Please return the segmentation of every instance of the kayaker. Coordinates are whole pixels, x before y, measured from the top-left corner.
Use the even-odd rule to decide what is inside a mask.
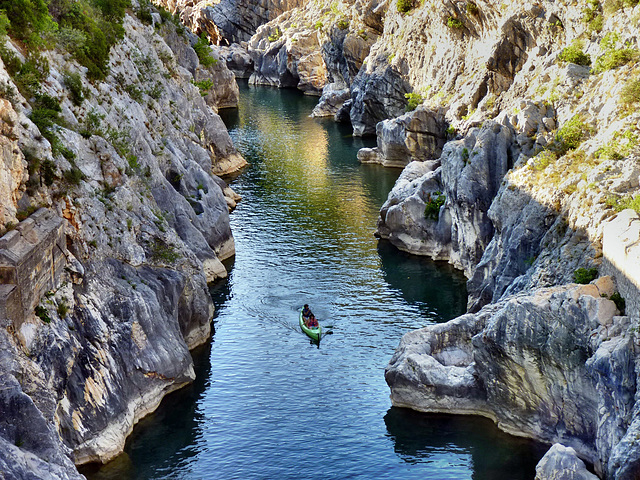
[[[302,313],[303,319],[305,319],[305,321],[312,317],[313,315],[312,311],[310,309],[308,304],[305,304],[303,308]]]
[[[315,328],[318,327],[318,322],[314,315],[312,313],[307,323],[307,326],[311,328]]]

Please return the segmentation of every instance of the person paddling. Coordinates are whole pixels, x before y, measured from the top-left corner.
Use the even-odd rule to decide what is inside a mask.
[[[305,322],[306,324],[308,320],[308,319],[312,317],[313,315],[312,311],[310,309],[308,304],[305,304],[302,311],[302,315]]]

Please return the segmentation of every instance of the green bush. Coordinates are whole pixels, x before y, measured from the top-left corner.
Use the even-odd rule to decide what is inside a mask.
[[[407,112],[415,110],[424,100],[424,99],[421,94],[415,93],[407,93],[404,95],[407,100],[407,104],[405,108]]]
[[[35,307],[35,315],[41,319],[44,323],[50,323],[51,319],[47,311],[43,306],[39,305]]]
[[[597,72],[601,72],[617,68],[632,62],[638,62],[639,54],[638,50],[631,48],[623,48],[621,49],[612,49],[605,51],[605,53],[596,60],[595,68]]]
[[[337,27],[341,30],[347,30],[349,27],[350,22],[349,21],[347,18],[342,18],[336,23]]]
[[[194,83],[199,89],[202,96],[206,96],[209,92],[213,86],[213,81],[210,79],[206,79],[201,81],[195,82]]]
[[[30,47],[37,47],[43,44],[43,32],[53,31],[55,28],[55,23],[49,13],[46,0],[0,0],[0,10],[4,11],[9,21],[7,28],[8,32],[12,37],[23,41]]]
[[[470,1],[466,3],[466,10],[469,14],[474,15],[478,15],[479,11],[477,4],[471,1]]]
[[[588,284],[597,277],[598,273],[598,268],[591,268],[587,269],[583,268],[578,268],[573,275],[575,283],[582,284]]]
[[[582,142],[592,135],[592,128],[586,124],[580,115],[575,115],[559,129],[556,135],[556,146],[557,152],[560,156],[563,155],[568,151],[578,148]]]
[[[59,100],[47,94],[42,95],[37,95],[34,103],[34,107],[29,117],[33,123],[37,126],[42,136],[50,142],[54,156],[59,153],[60,143],[55,131],[55,125],[61,122],[60,113],[61,109]],[[52,182],[46,184],[50,186]]]
[[[66,317],[69,311],[69,308],[65,302],[61,301],[57,306],[57,311],[58,315],[62,318]]]
[[[626,303],[625,299],[621,296],[619,292],[615,292],[610,296],[610,300],[614,302],[621,315],[625,314]]]
[[[413,1],[411,0],[398,0],[397,3],[397,11],[401,13],[406,13],[410,11],[413,7]]]
[[[424,213],[425,218],[430,219],[436,221],[439,219],[439,215],[440,209],[444,204],[446,200],[446,196],[442,192],[436,191],[431,194],[429,199],[426,203]]]
[[[465,26],[464,25],[460,20],[453,17],[449,17],[447,20],[447,26],[453,29],[461,29]]]
[[[582,22],[587,24],[589,33],[594,31],[599,32],[603,29],[604,18],[602,12],[602,6],[598,0],[589,0],[587,3],[587,7],[584,8],[582,12],[583,13]]]
[[[80,74],[67,71],[63,72],[63,80],[65,85],[69,91],[71,99],[74,104],[78,106],[84,101],[84,90],[82,84],[82,80]]]
[[[10,22],[5,12],[4,11],[0,11],[0,39],[5,35],[8,33],[9,25],[10,27]]]
[[[272,34],[268,36],[269,43],[270,42],[274,42],[278,41],[281,37],[282,36],[282,32],[279,27],[276,27],[275,32]]]
[[[175,263],[181,256],[174,246],[164,243],[161,239],[156,239],[152,245],[151,243],[151,256],[154,260],[171,264]]]
[[[640,78],[632,78],[627,81],[621,90],[620,97],[620,103],[627,108],[640,103]]]
[[[71,169],[67,170],[63,174],[64,179],[68,184],[75,185],[79,185],[82,180],[84,179],[84,175],[81,170],[76,167],[72,167]]]
[[[560,61],[572,63],[579,65],[586,66],[591,66],[591,58],[586,54],[582,51],[582,47],[579,43],[575,43],[563,49],[563,50],[558,57]]]
[[[205,67],[213,66],[217,63],[217,59],[213,58],[209,46],[210,45],[205,33],[203,32],[200,36],[198,41],[193,47],[199,59],[201,65]]]

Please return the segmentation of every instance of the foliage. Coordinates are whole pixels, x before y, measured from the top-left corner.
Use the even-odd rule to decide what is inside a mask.
[[[407,93],[404,95],[407,100],[407,104],[405,108],[407,112],[415,110],[424,100],[424,99],[421,94],[415,93]]]
[[[430,219],[436,221],[439,219],[439,215],[440,209],[444,204],[446,200],[446,196],[439,191],[436,191],[431,194],[429,199],[426,203],[424,213],[425,218]]]
[[[103,133],[100,127],[101,123],[104,118],[104,115],[100,114],[93,108],[90,112],[88,112],[84,120],[82,127],[79,132],[84,138],[89,138],[93,135],[102,135]]]
[[[164,243],[161,239],[156,239],[151,245],[151,255],[154,260],[164,262],[171,264],[175,263],[180,257],[180,253],[176,251],[175,246]]]
[[[630,78],[625,84],[621,90],[620,97],[620,102],[625,108],[629,108],[632,106],[640,104],[640,78]]]
[[[619,41],[619,37],[617,33],[613,32],[608,32],[599,43],[604,52],[596,61],[595,65],[595,69],[597,72],[601,72],[617,68],[632,62],[637,62],[640,57],[638,50],[627,45],[621,48],[617,48]]]
[[[337,23],[337,27],[341,30],[347,30],[349,27],[349,23],[350,25],[349,19],[345,18],[341,18]]]
[[[614,292],[609,298],[610,300],[614,302],[617,308],[622,315],[626,314],[625,313],[626,303],[625,299],[621,296],[619,292]]]
[[[461,29],[465,26],[464,25],[459,19],[452,17],[448,17],[447,22],[447,26],[453,29]]]
[[[71,169],[64,171],[63,176],[66,182],[72,185],[79,185],[82,179],[84,179],[84,175],[81,170],[76,167],[72,167]]]
[[[557,154],[551,150],[546,149],[537,154],[533,161],[533,169],[537,171],[541,171],[545,169],[549,165],[557,160]]]
[[[201,81],[195,82],[194,83],[199,89],[202,96],[206,96],[209,92],[213,86],[213,81],[210,79],[206,79]]]
[[[623,8],[628,7],[633,7],[638,4],[638,0],[606,0],[604,6],[604,10],[607,15],[610,15]]]
[[[617,197],[613,196],[609,197],[606,201],[606,205],[613,208],[617,211],[621,211],[627,209],[632,209],[639,213],[640,213],[640,195],[634,195],[636,196]]]
[[[137,11],[136,10],[136,15],[142,23],[149,24],[153,23],[153,18],[151,14],[151,5],[149,0],[141,0],[139,3],[139,7]]]
[[[269,35],[268,38],[269,42],[274,42],[278,41],[281,37],[282,36],[282,32],[279,27],[276,27],[275,31],[274,33]]]
[[[52,31],[55,27],[55,23],[49,14],[47,4],[45,0],[0,0],[0,10],[4,11],[8,20],[7,31],[11,36],[24,42],[31,47],[37,47],[43,45],[42,37],[44,32]]]
[[[560,156],[565,154],[567,151],[578,148],[582,142],[592,135],[593,130],[589,125],[588,126],[580,115],[575,115],[559,129],[556,135],[556,148],[557,152]]]
[[[573,275],[575,283],[582,284],[588,284],[597,277],[598,273],[598,268],[591,268],[587,269],[583,268],[578,268]]]
[[[582,44],[579,42],[574,42],[573,44],[563,49],[558,58],[560,61],[572,63],[579,65],[587,66],[591,66],[591,58],[586,54],[582,50]]]
[[[400,13],[406,13],[410,11],[413,7],[413,1],[411,0],[398,0],[397,3],[397,11]]]
[[[51,319],[47,311],[43,306],[39,305],[35,307],[35,315],[41,319],[44,323],[50,323]]]
[[[602,12],[602,7],[599,0],[588,0],[587,5],[582,11],[583,15],[582,20],[583,23],[587,24],[587,28],[589,33],[594,32],[592,31],[599,32],[603,29],[604,18]]]
[[[67,71],[63,71],[63,80],[65,85],[69,91],[71,95],[71,99],[74,104],[78,106],[84,101],[84,90],[82,84],[82,80],[80,74]]]
[[[8,33],[8,29],[10,25],[10,22],[5,12],[4,11],[0,11],[0,38],[2,37]]]
[[[205,33],[203,32],[196,43],[193,47],[199,59],[201,65],[205,67],[209,67],[217,64],[217,59],[211,56],[211,51],[208,45],[210,45]]]
[[[33,123],[37,126],[42,136],[50,142],[54,156],[59,153],[60,145],[60,141],[57,136],[55,130],[55,125],[61,122],[60,116],[61,108],[59,100],[47,94],[42,95],[38,94],[34,103],[34,107],[29,117]],[[51,185],[52,181],[50,182],[46,181],[47,185]],[[48,174],[46,179],[52,178]]]
[[[479,14],[479,9],[476,3],[472,2],[473,1],[468,1],[466,4],[466,10],[469,14],[474,15],[474,16]]]
[[[69,308],[67,304],[63,301],[61,301],[57,306],[57,311],[58,315],[62,318],[66,318],[68,311],[69,313]]]

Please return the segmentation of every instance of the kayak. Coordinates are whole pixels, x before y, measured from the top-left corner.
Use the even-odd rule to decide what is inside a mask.
[[[303,332],[313,340],[320,341],[321,335],[321,330],[322,330],[321,326],[315,327],[307,327],[304,322],[302,312],[300,310],[299,319],[300,326]]]

